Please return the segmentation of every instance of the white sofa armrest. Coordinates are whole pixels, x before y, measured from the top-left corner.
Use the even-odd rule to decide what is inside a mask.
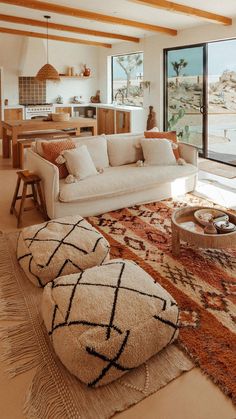
[[[198,149],[196,146],[189,144],[181,142],[179,142],[178,145],[179,145],[179,149],[180,155],[186,162],[191,164],[197,167],[198,165]]]
[[[59,172],[58,167],[46,160],[38,154],[29,148],[27,151],[27,168],[32,171],[39,175],[42,181],[43,190],[45,199],[48,217],[52,219],[55,217],[55,204],[58,199],[59,193]]]

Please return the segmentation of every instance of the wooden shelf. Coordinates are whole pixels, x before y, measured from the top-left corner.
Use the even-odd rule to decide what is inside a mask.
[[[74,76],[60,75],[59,73],[59,77],[62,78],[70,78],[70,79],[74,78],[82,80],[92,78],[92,76],[82,76],[84,77],[78,76]]]

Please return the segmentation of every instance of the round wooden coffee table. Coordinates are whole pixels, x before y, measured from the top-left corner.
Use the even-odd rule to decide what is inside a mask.
[[[222,234],[204,234],[204,227],[195,220],[194,216],[194,212],[199,209],[207,208],[209,207],[199,207],[186,207],[178,209],[173,213],[171,221],[172,233],[172,251],[173,255],[178,256],[180,252],[180,239],[190,244],[199,248],[213,248],[217,249],[224,248],[232,248],[236,246],[236,230],[230,233]],[[236,216],[224,211],[229,217],[229,221],[236,224]]]

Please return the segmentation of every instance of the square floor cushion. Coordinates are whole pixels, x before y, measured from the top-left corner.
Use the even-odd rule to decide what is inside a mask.
[[[85,220],[80,216],[70,216],[67,217],[49,221],[42,224],[31,226],[23,229],[19,235],[17,251],[18,260],[28,278],[37,286],[45,286],[46,284],[59,276],[75,273],[94,266],[102,264],[109,256],[109,244],[103,236]]]
[[[115,258],[99,267],[93,267],[81,273],[61,277],[47,285],[44,289],[42,304],[42,315],[49,335],[56,353],[68,370],[87,385],[95,387],[109,383],[146,361],[176,339],[178,332],[178,307],[173,298],[143,270],[133,262]]]

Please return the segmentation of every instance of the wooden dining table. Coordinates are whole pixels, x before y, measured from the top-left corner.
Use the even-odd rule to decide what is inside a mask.
[[[11,157],[11,142],[12,144],[12,164],[13,168],[18,168],[20,163],[19,160],[18,146],[17,141],[18,141],[18,137],[25,133],[29,134],[31,132],[35,135],[37,132],[40,139],[40,132],[42,131],[74,129],[76,130],[76,135],[80,136],[81,130],[83,128],[90,128],[92,132],[92,135],[97,135],[97,123],[96,119],[90,118],[79,118],[72,118],[68,121],[59,121],[61,122],[38,120],[7,120],[2,122],[2,134],[3,132],[2,142],[3,158],[7,158]]]

